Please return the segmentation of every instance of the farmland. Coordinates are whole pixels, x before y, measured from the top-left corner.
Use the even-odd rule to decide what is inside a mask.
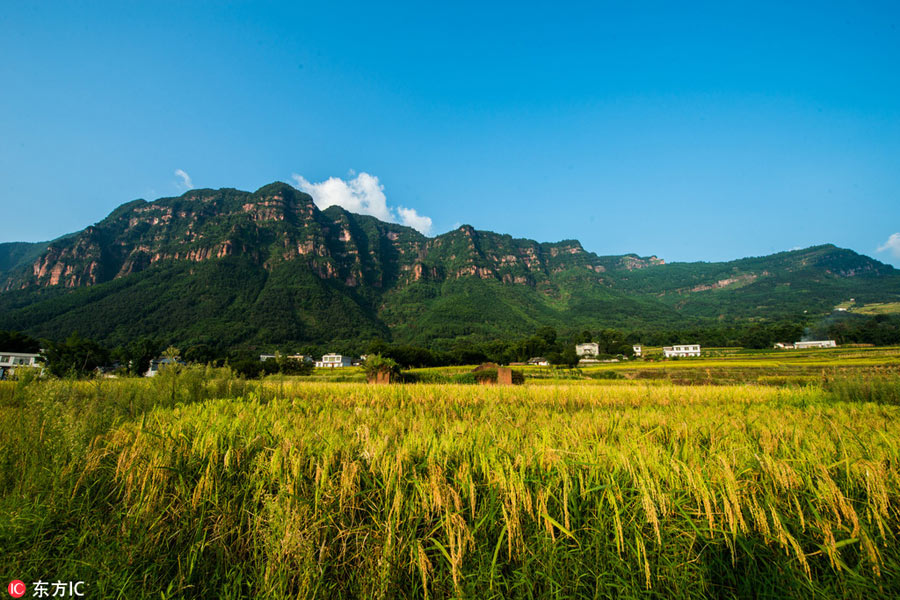
[[[421,598],[730,597],[896,597],[900,592],[900,382],[897,349],[861,349],[790,354],[729,355],[695,360],[610,364],[570,371],[527,368],[524,386],[500,387],[430,383],[376,386],[353,382],[354,371],[248,382],[223,369],[187,368],[165,372],[154,379],[20,381],[0,383],[0,415],[8,426],[0,430],[0,541],[4,549],[0,575],[8,579],[84,580],[95,597],[154,598],[417,597]],[[451,377],[457,369],[419,370],[420,381]]]
[[[869,315],[886,314],[896,314],[900,313],[900,302],[890,302],[888,303],[877,303],[867,304],[861,307],[847,309],[852,312]]]

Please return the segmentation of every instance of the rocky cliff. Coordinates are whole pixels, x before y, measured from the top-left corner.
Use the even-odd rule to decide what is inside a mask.
[[[348,212],[336,206],[320,211],[310,196],[282,183],[273,183],[251,193],[232,189],[193,190],[179,197],[125,203],[102,221],[79,232],[44,244],[0,244],[0,328],[19,329],[55,338],[75,329],[86,335],[123,341],[135,335],[165,334],[174,341],[207,337],[222,342],[349,339],[373,335],[419,343],[529,332],[544,324],[562,328],[625,327],[676,327],[731,318],[778,319],[801,313],[827,313],[834,305],[851,297],[873,301],[900,300],[900,275],[895,269],[865,256],[829,245],[723,263],[672,263],[638,255],[600,256],[585,250],[577,240],[543,243],[463,226],[432,239],[403,226]]]

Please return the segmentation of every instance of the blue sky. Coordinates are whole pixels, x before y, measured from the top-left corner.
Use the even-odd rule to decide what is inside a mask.
[[[190,185],[252,190],[277,179],[311,190],[321,203],[339,202],[414,225],[436,234],[464,224],[544,241],[575,238],[597,254],[655,254],[667,260],[724,260],[831,242],[900,266],[900,216],[900,9],[896,3],[649,3],[393,3],[389,8],[371,3],[123,2],[12,2],[0,12],[0,241],[49,239],[98,221],[122,202],[178,195]]]

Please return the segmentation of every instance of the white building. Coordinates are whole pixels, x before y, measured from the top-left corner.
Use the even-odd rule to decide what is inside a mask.
[[[633,351],[635,356],[637,357],[641,357],[642,355],[642,346],[640,345],[633,345]]]
[[[701,354],[701,347],[697,343],[692,345],[679,345],[668,347],[663,347],[664,356],[667,358],[680,357],[699,357]]]
[[[296,355],[289,355],[283,356],[283,358],[293,360],[300,362],[313,362],[312,358],[306,355],[298,354]],[[277,355],[273,354],[260,354],[260,361],[264,362],[268,360],[277,360]]]
[[[527,365],[538,366],[549,366],[550,364],[546,358],[542,357],[533,357],[527,361]]]
[[[590,343],[584,343],[576,344],[576,354],[579,356],[597,356],[599,353],[599,347],[598,343],[588,342]]]
[[[774,344],[774,349],[794,349],[794,344],[788,343],[783,343],[779,342]]]
[[[352,358],[348,356],[344,356],[339,354],[327,354],[323,356],[321,361],[316,361],[315,366],[317,368],[335,368],[348,367],[352,366]]]
[[[145,377],[153,377],[157,375],[161,368],[176,365],[184,365],[185,363],[179,359],[165,357],[162,358],[151,360],[148,369],[144,374]]]
[[[837,348],[836,340],[819,340],[817,341],[801,341],[794,344],[795,349],[824,348]]]
[[[4,352],[0,352],[0,380],[13,376],[17,368],[38,368],[42,367],[39,354]]]

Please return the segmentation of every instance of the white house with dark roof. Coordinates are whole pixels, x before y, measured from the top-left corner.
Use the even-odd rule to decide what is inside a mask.
[[[293,355],[285,355],[281,357],[289,360],[294,360],[300,362],[313,362],[312,358],[306,355],[298,354]],[[278,355],[274,354],[260,354],[260,361],[264,362],[268,360],[277,360]]]
[[[4,379],[15,374],[16,369],[27,368],[42,368],[39,354],[11,352],[4,352],[0,351],[0,379]]]
[[[352,357],[338,354],[325,354],[320,361],[316,361],[315,366],[317,368],[339,368],[352,366]]]
[[[185,362],[177,358],[161,357],[163,358],[154,359],[150,361],[148,370],[144,373],[144,377],[154,377],[159,373],[162,368],[185,364]]]
[[[594,342],[590,342],[586,343],[582,343],[576,344],[576,352],[577,356],[582,357],[596,357],[599,353],[599,344]]]
[[[684,357],[697,357],[701,356],[701,348],[699,344],[689,344],[687,345],[678,345],[666,347],[663,347],[664,356],[667,358]]]
[[[824,348],[836,348],[837,344],[835,340],[817,340],[815,341],[800,341],[795,343],[794,346],[795,349]]]

